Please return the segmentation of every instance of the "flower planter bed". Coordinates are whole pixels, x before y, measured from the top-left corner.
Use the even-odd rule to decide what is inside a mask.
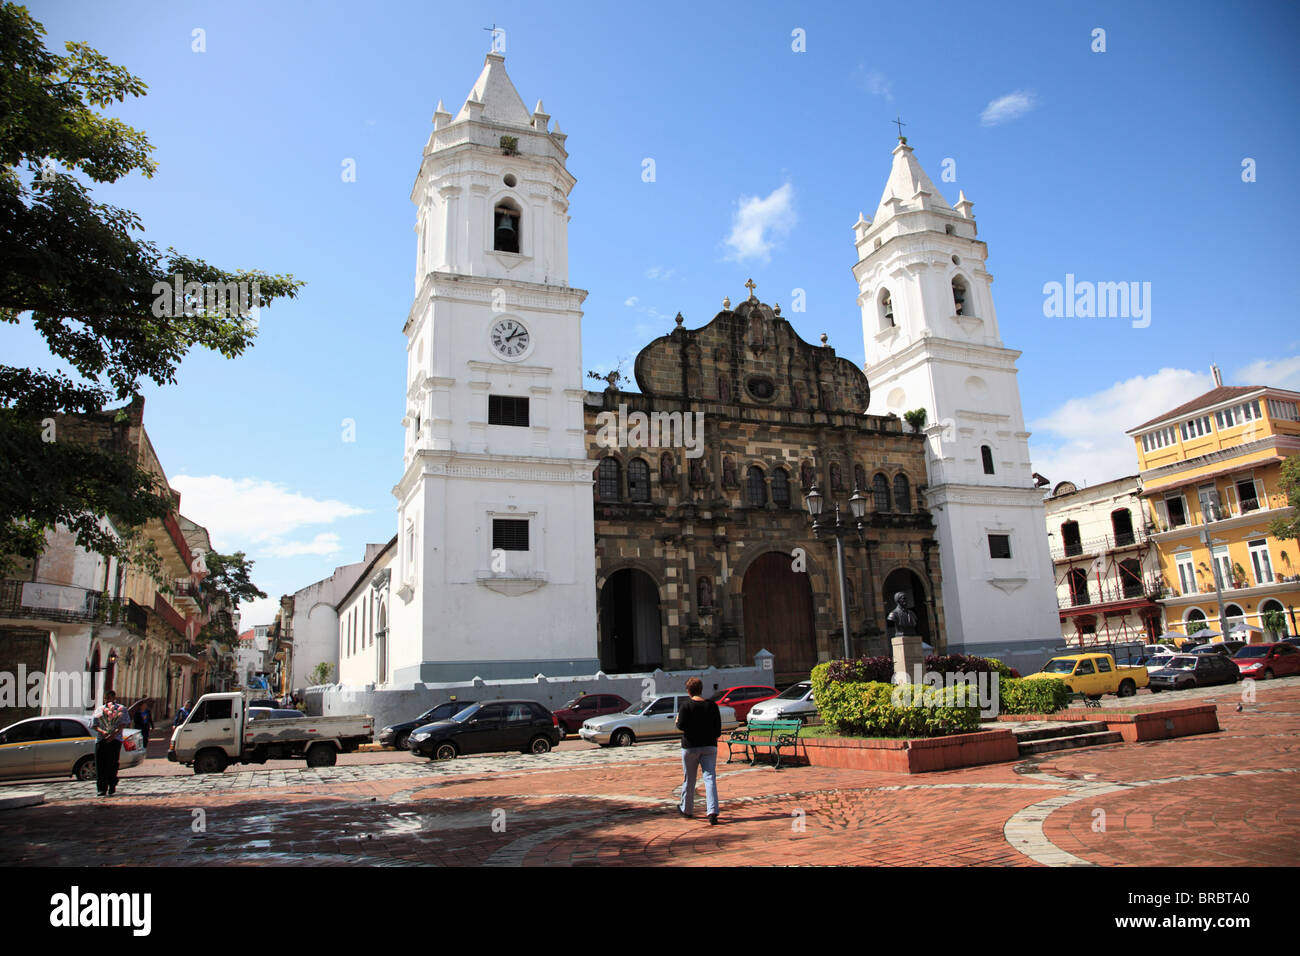
[[[816,737],[800,738],[793,764],[906,773],[920,773],[1018,759],[1018,743],[1010,731],[993,730],[942,737],[902,739]],[[725,737],[719,743],[719,764],[725,763],[727,756]]]
[[[1181,707],[1156,707],[1123,711],[1095,710],[1085,713],[1082,708],[1062,711],[1055,714],[1025,715],[1000,715],[997,720],[1010,722],[1087,720],[1105,724],[1107,730],[1120,733],[1126,743],[1171,738],[1216,732],[1220,729],[1217,720],[1217,707],[1211,703]]]

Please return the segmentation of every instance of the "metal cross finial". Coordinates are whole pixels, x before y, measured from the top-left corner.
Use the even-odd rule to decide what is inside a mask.
[[[748,288],[750,293],[749,298],[755,298],[754,293],[754,289],[757,287],[751,277],[744,286]]]
[[[483,29],[490,32],[492,37],[491,46],[491,52],[496,52],[496,41],[498,29],[499,29],[495,23],[490,27],[484,27]]]
[[[901,123],[901,119],[896,116],[896,120],[894,121],[898,127],[899,139],[902,140],[903,138],[902,131],[902,127],[907,124]]]

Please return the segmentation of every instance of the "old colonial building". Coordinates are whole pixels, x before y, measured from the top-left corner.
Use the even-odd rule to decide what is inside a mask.
[[[815,537],[803,500],[815,482],[830,513],[837,502],[845,522],[850,522],[848,499],[857,488],[869,501],[861,532],[845,538],[846,592],[852,653],[889,653],[885,635],[886,597],[900,591],[910,594],[926,641],[943,647],[943,610],[933,524],[917,490],[926,475],[924,435],[911,433],[896,416],[865,416],[871,394],[864,372],[827,345],[809,345],[780,313],[751,294],[733,310],[728,303],[705,327],[688,330],[679,314],[675,330],[647,344],[634,361],[639,394],[611,387],[586,399],[588,455],[596,461],[594,486],[600,664],[606,672],[743,665],[764,647],[775,655],[776,680],[804,679],[812,665],[844,653],[834,537]]]

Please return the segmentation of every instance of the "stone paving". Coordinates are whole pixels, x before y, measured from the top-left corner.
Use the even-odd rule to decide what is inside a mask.
[[[439,763],[397,762],[309,770],[296,764],[213,776],[143,776],[124,781],[115,798],[99,799],[87,783],[23,783],[46,794],[45,805],[0,812],[0,864],[297,865],[721,865],[764,864],[988,865],[1296,865],[1300,859],[1300,680],[1259,684],[1257,702],[1235,711],[1240,694],[1229,688],[1218,696],[1220,734],[1050,753],[1003,764],[920,775],[805,767],[718,765],[723,817],[718,826],[679,817],[673,789],[681,783],[675,742],[647,744],[625,749],[557,751],[545,756],[500,755]]]

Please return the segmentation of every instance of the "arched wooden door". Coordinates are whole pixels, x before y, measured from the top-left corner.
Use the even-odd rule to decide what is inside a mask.
[[[790,554],[780,552],[769,552],[760,556],[750,565],[743,578],[743,622],[748,664],[758,651],[765,648],[775,656],[776,679],[783,682],[806,679],[817,660],[812,595],[807,573],[792,571]]]

